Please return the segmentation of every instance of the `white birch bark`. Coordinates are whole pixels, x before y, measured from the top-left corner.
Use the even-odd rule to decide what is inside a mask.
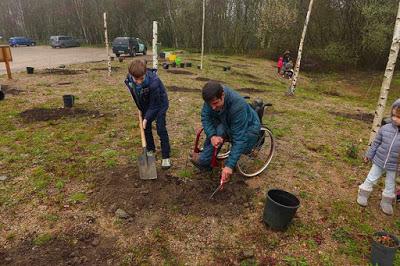
[[[203,65],[204,49],[204,39],[205,23],[205,1],[207,0],[203,0],[203,12],[202,29],[202,36],[201,51],[201,55],[200,68],[201,70],[203,69]]]
[[[111,60],[109,50],[108,34],[107,29],[107,19],[106,12],[103,13],[104,23],[104,28],[105,40],[107,56],[108,75],[109,77],[111,74]]]
[[[304,41],[308,25],[311,12],[313,3],[314,0],[310,0],[309,6],[305,21],[301,38],[298,51],[298,54],[294,71],[292,79],[292,82],[288,90],[287,94],[290,95],[294,95],[295,89],[296,89],[297,79],[299,72],[301,59]]]
[[[380,127],[388,96],[397,58],[398,56],[400,44],[400,1],[399,5],[395,24],[392,43],[390,49],[388,60],[381,87],[380,95],[378,101],[373,122],[369,142],[369,146],[374,139],[379,128]]]
[[[157,21],[153,21],[153,38],[152,42],[153,58],[153,69],[157,69],[158,67],[158,52],[157,48],[158,34],[158,26]]]

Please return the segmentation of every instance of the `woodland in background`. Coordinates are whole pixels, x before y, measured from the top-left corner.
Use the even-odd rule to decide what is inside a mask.
[[[27,0],[0,0],[0,34],[6,39],[12,36],[26,36],[47,44],[50,35],[71,35],[88,44],[99,44],[104,42],[103,19],[103,11],[108,13],[108,30],[110,39],[119,36],[133,36],[143,38],[150,46],[152,37],[152,20],[159,20],[159,40],[163,47],[181,48],[199,50],[201,43],[202,0]],[[339,69],[350,68],[383,69],[386,63],[390,47],[398,3],[394,0],[318,0],[314,3],[304,47],[304,62],[315,62],[320,66]],[[297,51],[300,37],[309,1],[301,0],[207,0],[206,6],[205,45],[206,52],[239,53],[253,54],[274,59],[285,50]]]

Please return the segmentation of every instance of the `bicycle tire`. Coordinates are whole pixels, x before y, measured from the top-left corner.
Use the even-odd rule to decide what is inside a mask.
[[[260,174],[267,168],[271,161],[273,157],[275,150],[275,144],[276,146],[275,139],[271,131],[271,130],[264,126],[262,126],[261,129],[264,133],[262,137],[259,141],[259,144],[257,144],[256,147],[259,145],[260,147],[265,146],[264,143],[265,145],[266,138],[268,138],[270,145],[269,149],[266,153],[267,157],[261,159],[264,161],[261,167],[257,167],[257,169],[249,171],[244,167],[245,162],[243,159],[247,157],[250,158],[251,154],[256,150],[254,148],[251,153],[248,155],[242,155],[237,164],[237,168],[241,175],[242,175],[249,178],[256,176]]]

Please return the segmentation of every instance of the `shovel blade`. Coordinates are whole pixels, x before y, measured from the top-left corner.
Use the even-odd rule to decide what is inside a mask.
[[[146,151],[143,154],[139,156],[138,160],[138,164],[139,172],[140,179],[147,180],[153,179],[157,179],[156,162],[155,158],[152,154],[152,156],[148,156]]]

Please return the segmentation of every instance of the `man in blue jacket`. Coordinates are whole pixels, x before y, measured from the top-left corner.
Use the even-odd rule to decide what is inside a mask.
[[[233,90],[216,82],[207,82],[202,90],[202,95],[204,102],[201,114],[202,125],[207,136],[203,150],[200,154],[194,153],[191,160],[194,165],[202,169],[210,169],[210,165],[214,147],[219,148],[224,140],[229,140],[232,144],[230,154],[226,161],[221,176],[222,183],[227,183],[241,155],[250,152],[257,142],[260,132],[260,121],[257,114],[245,100],[243,97]]]
[[[170,149],[169,138],[166,126],[166,114],[169,104],[166,90],[162,82],[154,70],[146,69],[146,60],[134,60],[129,67],[129,72],[125,82],[138,108],[142,113],[143,125],[148,151],[154,153],[155,151],[155,146],[152,131],[151,123],[155,120],[156,122],[157,133],[160,138],[162,154],[162,168],[167,169],[171,167],[170,156]]]

